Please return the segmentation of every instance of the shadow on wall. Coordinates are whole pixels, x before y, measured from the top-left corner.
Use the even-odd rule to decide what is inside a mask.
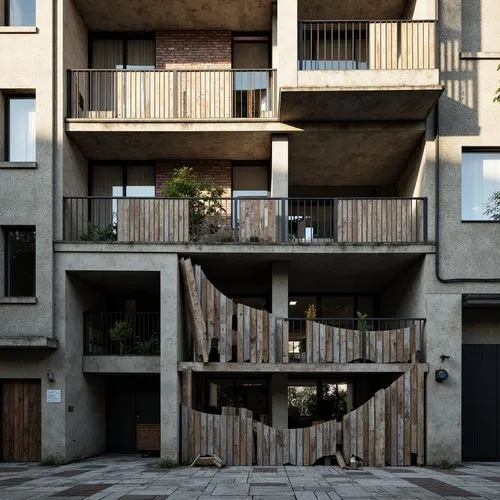
[[[440,34],[439,55],[441,84],[445,86],[445,91],[440,100],[442,126],[439,132],[441,136],[472,136],[481,134],[478,122],[478,73],[476,60],[464,60],[460,58],[461,52],[475,52],[481,50],[481,0],[477,0],[473,2],[462,2],[461,23],[448,14],[440,15]]]

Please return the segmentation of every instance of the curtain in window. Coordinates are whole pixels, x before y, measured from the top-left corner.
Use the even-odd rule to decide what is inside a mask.
[[[462,161],[462,220],[493,220],[492,216],[486,214],[489,200],[493,194],[500,191],[500,152],[488,152],[484,153],[464,153]]]
[[[36,26],[36,0],[8,0],[8,5],[9,9],[8,14],[8,24],[11,26]]]
[[[16,162],[36,162],[36,120],[35,99],[11,98],[9,101],[9,161]]]
[[[155,42],[151,39],[138,39],[136,40],[128,40],[127,43],[127,62],[126,60],[127,69],[155,69]]]
[[[126,170],[127,185],[126,186],[126,197],[155,197],[155,170],[153,166],[128,166]]]
[[[122,167],[118,166],[114,167],[108,166],[95,166],[92,173],[91,196],[104,197],[123,196],[123,182]],[[109,199],[93,199],[91,202],[91,220],[92,224],[102,227],[106,227],[114,223],[116,210],[116,201]]]
[[[92,43],[92,68],[97,69],[119,69],[123,68],[124,63],[123,44],[123,40],[115,39],[94,39]]]

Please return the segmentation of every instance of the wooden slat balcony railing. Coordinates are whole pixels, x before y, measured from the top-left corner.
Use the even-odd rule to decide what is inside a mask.
[[[330,20],[299,21],[298,43],[299,70],[399,70],[436,69],[436,22],[432,20],[368,20],[352,21]]]
[[[235,244],[312,244],[327,245],[339,243],[373,243],[402,244],[423,243],[427,241],[427,198],[197,198],[151,198],[69,197],[64,199],[64,241],[121,242]]]
[[[321,318],[311,321],[301,318],[277,319],[278,324],[276,330],[286,337],[282,342],[288,342],[289,362],[304,363],[346,363],[359,362],[382,363],[415,363],[423,361],[423,331],[426,320],[418,318]]]
[[[158,312],[139,312],[135,313],[119,312],[83,312],[84,333],[84,355],[160,355],[160,316]]]
[[[269,119],[276,118],[278,114],[276,70],[268,69],[206,70],[129,70],[85,69],[68,71],[68,118],[91,119],[136,119],[172,120]]]

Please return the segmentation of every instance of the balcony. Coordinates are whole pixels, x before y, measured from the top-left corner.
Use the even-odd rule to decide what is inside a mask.
[[[423,331],[425,323],[425,319],[415,318],[320,318],[314,321],[299,318],[295,319],[278,319],[276,330],[283,335],[283,342],[288,342],[288,363],[351,363],[356,362],[379,363],[418,363],[423,362]]]
[[[140,312],[136,313],[118,312],[83,312],[84,336],[84,356],[160,356],[160,318],[158,312]]]
[[[71,242],[118,243],[219,244],[300,245],[371,244],[388,244],[401,245],[427,243],[427,198],[196,198],[125,198],[103,197],[68,197],[63,199],[64,241]]]
[[[271,69],[233,70],[85,70],[70,70],[68,76],[68,118],[93,121],[106,120],[133,120],[162,121],[181,120],[192,121],[273,119],[277,117],[277,100],[276,71]]]
[[[299,21],[297,87],[282,89],[280,118],[284,121],[305,120],[333,120],[338,121],[361,120],[422,120],[426,118],[431,108],[442,92],[437,66],[436,45],[436,22],[423,20],[371,21],[320,21]]]

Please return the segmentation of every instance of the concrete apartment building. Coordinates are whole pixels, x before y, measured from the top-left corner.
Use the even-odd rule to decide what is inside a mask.
[[[259,422],[281,429],[311,425],[313,421],[292,422],[286,400],[290,385],[348,384],[348,411],[361,406],[417,365],[425,385],[404,385],[407,394],[419,394],[419,426],[405,417],[387,421],[386,431],[397,440],[409,429],[411,436],[403,463],[414,462],[414,441],[422,442],[417,463],[499,458],[500,274],[497,263],[500,228],[487,210],[489,197],[500,189],[500,105],[492,102],[498,82],[500,8],[497,0],[328,0],[168,0],[0,0],[0,282],[0,379],[1,461],[73,460],[106,452],[159,449],[162,459],[179,462],[188,439],[183,402],[202,415],[220,413],[223,406],[246,406]],[[197,178],[213,181],[225,191],[219,202],[162,198],[162,187],[181,166],[189,166]],[[244,343],[245,313],[261,335],[267,328],[266,346]],[[187,257],[194,265],[198,296],[193,298],[178,261]],[[357,340],[368,332],[376,352],[353,354]],[[323,353],[321,331],[340,342]],[[313,327],[306,322],[304,311],[313,304],[317,312]],[[120,321],[125,333],[122,342],[110,337]],[[391,350],[410,337],[402,355]],[[449,374],[445,381],[436,381],[440,368]],[[205,327],[209,344],[196,335]],[[394,340],[385,357],[385,338]],[[357,311],[369,316],[363,326]]]

